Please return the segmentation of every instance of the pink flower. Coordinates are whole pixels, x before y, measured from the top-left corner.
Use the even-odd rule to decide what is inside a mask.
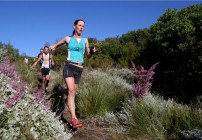
[[[136,68],[134,63],[132,61],[132,72],[136,82],[133,85],[133,95],[137,97],[142,97],[146,95],[151,87],[152,83],[152,78],[153,80],[152,76],[156,73],[152,70],[154,70],[159,63],[160,62],[158,62],[151,66],[149,70],[148,71],[143,68],[145,67],[141,66],[140,68]]]

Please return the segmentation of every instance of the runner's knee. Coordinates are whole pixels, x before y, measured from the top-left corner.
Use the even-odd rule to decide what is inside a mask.
[[[76,93],[76,89],[69,89],[68,91],[68,95],[75,95]]]

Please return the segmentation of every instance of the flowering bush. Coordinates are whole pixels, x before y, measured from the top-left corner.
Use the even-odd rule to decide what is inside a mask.
[[[15,66],[14,64],[10,65],[10,60],[7,56],[4,61],[4,63],[0,63],[0,73],[2,78],[0,79],[1,81],[1,90],[4,96],[3,97],[6,102],[7,107],[11,107],[19,100],[24,96],[24,84],[20,79],[15,73]]]
[[[194,129],[192,130],[183,131],[179,132],[181,133],[181,139],[186,140],[193,140],[191,139],[196,140],[201,140],[202,138],[202,130]]]
[[[0,63],[4,62],[5,58],[5,57],[7,50],[6,50],[2,48],[0,48]]]
[[[9,58],[1,59],[0,68],[0,96],[1,94],[0,103],[0,139],[12,140],[17,139],[27,139],[32,137],[34,139],[62,140],[71,138],[72,134],[65,132],[64,125],[60,122],[58,117],[54,113],[47,109],[49,109],[51,105],[51,101],[45,101],[41,91],[38,91],[33,95],[29,93],[30,89],[20,78],[15,72],[15,65],[10,64]]]
[[[14,63],[13,65],[10,65],[10,60],[7,56],[4,60],[4,62],[0,63],[0,69],[1,73],[2,73],[9,77],[13,77],[14,75],[15,67]]]
[[[2,129],[0,133],[2,134],[2,139],[17,139],[18,136],[19,138],[20,132],[20,128],[24,126],[28,123],[30,124],[30,130],[25,130],[30,132],[33,135],[34,139],[38,139],[42,138],[47,139],[53,139],[57,140],[70,139],[71,135],[66,132],[64,132],[64,127],[60,121],[59,123],[59,118],[56,117],[54,113],[49,110],[45,110],[44,107],[45,107],[43,103],[42,102],[38,103],[34,103],[35,97],[34,97],[30,94],[26,93],[28,94],[25,94],[24,98],[19,101],[21,102],[17,102],[17,104],[8,110],[6,111],[13,114],[9,119],[7,123],[8,123],[7,129]],[[20,138],[21,137],[23,137],[26,134],[21,134]],[[29,119],[26,118],[29,116]]]
[[[132,87],[131,85],[126,82],[126,80],[121,77],[118,73],[113,75],[107,74],[111,72],[104,72],[100,70],[87,71],[85,70],[83,75],[81,76],[83,76],[81,80],[84,81],[91,78],[92,80],[97,81],[98,81],[100,85],[114,85],[118,87],[122,88],[126,90],[131,91]]]
[[[141,97],[146,95],[148,92],[151,86],[152,78],[153,80],[152,76],[153,76],[155,72],[153,71],[159,63],[159,62],[154,64],[153,67],[152,65],[148,71],[143,68],[145,67],[141,66],[140,68],[136,68],[134,63],[132,61],[132,69],[133,75],[135,79],[133,80],[137,81],[133,84],[133,95],[137,97]]]

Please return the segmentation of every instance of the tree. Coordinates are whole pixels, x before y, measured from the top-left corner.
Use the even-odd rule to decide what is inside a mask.
[[[140,61],[141,57],[141,53],[144,49],[145,48],[150,37],[150,33],[149,33],[148,29],[144,29],[135,31],[130,31],[126,34],[123,34],[120,38],[121,48],[120,53],[121,51],[121,56],[119,60],[120,65],[125,67],[127,66],[131,67],[131,61],[135,62],[137,65],[141,65]]]
[[[88,38],[88,42],[90,43],[94,43],[98,42],[96,38]]]
[[[17,57],[21,56],[19,54],[19,50],[13,47],[14,46],[10,43],[7,44],[3,43],[0,42],[0,48],[5,48],[3,49],[7,50],[7,51],[6,55],[12,60],[10,61],[14,61]]]
[[[152,37],[147,47],[144,51],[144,56],[148,58],[145,60],[144,64],[150,65],[156,62],[161,62],[157,69],[155,77],[155,81],[153,84],[153,89],[158,92],[162,92],[166,96],[171,97],[176,96],[181,101],[188,102],[193,99],[197,96],[202,95],[202,90],[201,86],[202,80],[202,63],[200,59],[202,55],[202,5],[193,5],[193,6],[179,10],[173,9],[175,10],[167,9],[166,12],[157,20],[159,21],[151,26],[150,31]]]

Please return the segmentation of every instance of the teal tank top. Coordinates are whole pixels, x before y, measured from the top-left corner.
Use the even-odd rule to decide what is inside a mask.
[[[67,45],[68,51],[68,55],[67,60],[70,61],[74,62],[83,63],[84,61],[85,46],[86,42],[84,38],[81,38],[80,42],[77,41],[75,37],[70,37],[70,40],[68,44]]]

